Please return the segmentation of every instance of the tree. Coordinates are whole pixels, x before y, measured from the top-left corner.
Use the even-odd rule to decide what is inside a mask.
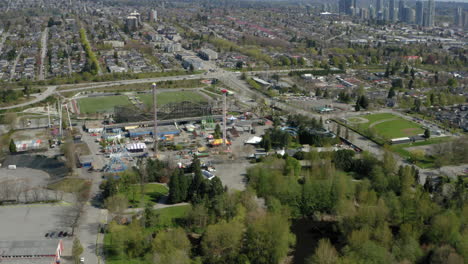
[[[260,144],[265,150],[267,153],[271,149],[272,145],[270,134],[271,133],[267,131],[264,135]]]
[[[189,253],[191,248],[191,245],[184,230],[180,228],[164,231],[159,232],[155,238],[152,243],[152,247],[154,254],[154,263],[165,263],[186,264],[190,263]]]
[[[10,153],[16,153],[17,151],[16,145],[13,139],[10,140],[9,149]]]
[[[75,238],[73,242],[72,251],[72,255],[74,258],[74,262],[79,264],[80,256],[83,252],[83,248],[81,244],[79,239],[77,238]]]
[[[295,238],[289,229],[290,224],[285,216],[269,213],[255,219],[247,228],[245,242],[245,251],[248,258],[252,263],[261,264],[277,264],[286,256],[290,246],[294,245]]]
[[[65,142],[62,146],[62,152],[64,155],[66,159],[66,163],[67,167],[71,170],[75,168],[76,164],[76,156],[75,145],[71,136],[70,136],[66,138]]]
[[[390,99],[394,97],[395,95],[395,88],[393,87],[391,87],[388,93],[388,94],[387,98],[391,98]]]
[[[215,139],[220,139],[222,136],[221,128],[219,124],[216,124],[214,132],[214,135],[213,135]]]
[[[457,80],[453,78],[451,78],[447,80],[447,85],[451,87],[456,87],[457,85]]]
[[[426,128],[424,132],[424,137],[427,139],[429,139],[431,135],[431,133],[429,129],[430,128]]]
[[[121,214],[124,210],[128,208],[128,199],[122,194],[116,194],[116,195],[108,197],[105,201],[104,203],[107,209],[112,213]]]
[[[181,193],[182,191],[180,185],[180,180],[179,173],[176,171],[174,171],[169,183],[169,202],[173,204],[178,203],[182,201],[181,197]]]
[[[356,112],[360,111],[359,99],[358,99],[355,105],[355,110]]]
[[[363,95],[358,99],[358,103],[360,106],[361,107],[365,109],[367,109],[369,105],[369,103],[368,98],[364,95]]]
[[[305,262],[308,264],[333,264],[337,263],[339,258],[338,253],[334,247],[331,243],[329,239],[323,239],[319,240],[318,246],[315,251],[314,255]]]
[[[208,261],[208,263],[232,263],[239,253],[241,248],[244,229],[243,224],[239,221],[234,221],[228,222],[222,221],[214,225],[209,225],[202,238],[201,247],[204,255]]]

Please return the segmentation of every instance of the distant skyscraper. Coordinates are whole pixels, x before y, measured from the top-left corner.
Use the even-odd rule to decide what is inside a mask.
[[[463,27],[463,9],[460,7],[459,7],[455,10],[454,25],[458,27]]]
[[[410,24],[414,22],[415,18],[415,13],[414,9],[413,9],[409,7],[405,7],[403,13],[403,21],[406,23]]]
[[[356,0],[340,0],[339,3],[339,11],[340,13],[344,13],[350,15],[354,15],[356,11]]]
[[[376,0],[376,14],[377,20],[383,20],[384,18],[383,19],[384,13],[384,7],[383,0]]]
[[[423,25],[423,21],[424,21],[423,17],[424,11],[424,6],[422,1],[420,0],[418,0],[416,3],[416,24],[421,25]]]
[[[404,0],[400,0],[399,2],[398,11],[398,18],[400,21],[404,21],[404,14],[405,4]]]
[[[369,16],[369,18],[374,19],[376,18],[376,12],[375,8],[371,5],[368,10]]]
[[[346,13],[346,4],[347,0],[339,0],[339,13]]]
[[[390,0],[389,3],[389,20],[393,22],[395,22],[397,19],[396,12],[396,8],[395,4],[396,0]]]
[[[428,3],[428,26],[432,27],[434,26],[435,10],[435,4],[434,0],[429,0]]]

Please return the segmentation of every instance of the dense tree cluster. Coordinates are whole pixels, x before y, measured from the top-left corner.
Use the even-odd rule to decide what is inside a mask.
[[[199,159],[195,158],[192,163],[193,171],[193,176],[189,175],[185,175],[183,169],[178,169],[174,170],[169,183],[170,192],[169,195],[169,201],[172,203],[177,203],[189,201],[195,204],[207,200],[213,199],[224,192],[224,189],[220,180],[217,176],[209,180],[202,175],[200,163]]]
[[[463,258],[468,258],[468,244],[466,238],[468,231],[467,213],[468,209],[468,193],[461,178],[458,182],[439,185],[433,190],[433,199],[428,191],[432,186],[424,187],[419,184],[419,172],[412,166],[398,166],[392,153],[387,152],[382,161],[366,154],[359,158],[355,157],[353,151],[341,150],[333,153],[301,153],[300,157],[311,165],[309,169],[302,169],[298,175],[285,173],[286,160],[270,157],[248,171],[249,184],[260,197],[264,197],[270,208],[280,207],[288,209],[293,217],[301,217],[325,219],[333,224],[340,234],[339,239],[332,244],[326,236],[320,240],[313,256],[309,259],[307,263],[373,263],[418,262],[438,263],[449,256],[454,260],[446,263],[463,263]]]

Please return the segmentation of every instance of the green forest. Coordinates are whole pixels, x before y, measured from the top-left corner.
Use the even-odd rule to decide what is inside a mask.
[[[120,216],[129,204],[122,192],[128,191],[128,186],[151,182],[169,183],[168,203],[185,206],[169,211],[153,209],[151,204],[141,204],[142,212],[131,215],[131,221],[112,221],[106,231],[106,252],[109,263],[190,263],[225,264],[232,263],[251,264],[294,263],[298,264],[339,263],[463,263],[468,259],[468,200],[467,181],[463,178],[451,179],[444,177],[423,181],[416,166],[399,166],[392,152],[386,151],[381,160],[367,152],[358,153],[345,149],[331,152],[298,152],[293,156],[273,154],[255,161],[246,173],[247,186],[245,191],[228,190],[217,177],[209,181],[202,174],[202,165],[196,157],[188,169],[172,168],[168,162],[148,159],[145,165],[126,172],[118,179],[110,179],[102,184],[107,207],[114,216]],[[294,138],[277,128],[267,131],[261,144],[266,148],[286,147],[296,140],[301,143],[310,141],[318,146],[323,144],[319,137],[307,133],[323,126],[320,121],[292,115],[286,124],[298,128],[298,135]]]

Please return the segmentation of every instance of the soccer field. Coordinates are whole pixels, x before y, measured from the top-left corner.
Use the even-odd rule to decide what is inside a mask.
[[[183,91],[179,92],[166,92],[158,93],[157,96],[157,102],[159,106],[161,106],[170,103],[175,103],[184,101],[197,102],[206,102],[207,100],[206,98],[197,92],[187,91]],[[152,106],[153,104],[153,95],[151,94],[146,94],[142,95],[138,95],[138,96],[145,105]]]
[[[418,124],[395,115],[387,113],[381,114],[375,114],[359,116],[360,118],[368,121],[368,122],[356,124],[356,126],[359,130],[372,129],[379,136],[386,139],[390,139],[404,137],[413,136],[424,133],[424,129]],[[350,119],[351,123],[356,119]]]
[[[86,114],[95,113],[113,112],[114,107],[117,106],[129,105],[131,104],[127,96],[121,95],[111,96],[91,97],[79,99],[78,102],[80,109],[80,113]]]

